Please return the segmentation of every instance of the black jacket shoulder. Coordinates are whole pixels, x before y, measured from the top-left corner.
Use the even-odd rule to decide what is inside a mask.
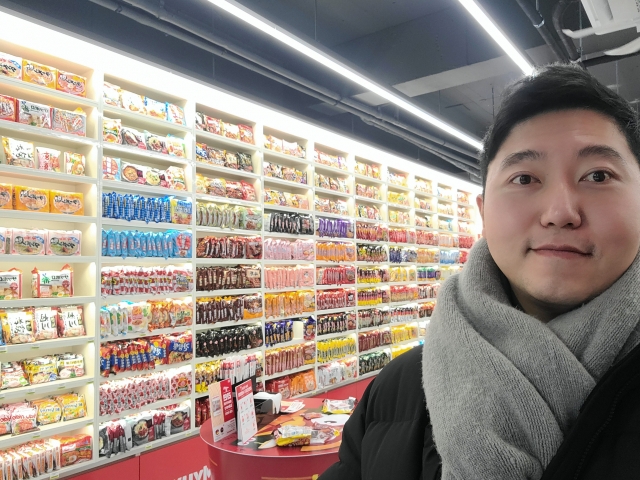
[[[350,419],[345,426],[339,454],[340,461],[328,469],[318,480],[387,480],[393,478],[408,480],[435,480],[440,478],[440,459],[435,451],[422,383],[422,347],[417,347],[390,362],[369,385]]]

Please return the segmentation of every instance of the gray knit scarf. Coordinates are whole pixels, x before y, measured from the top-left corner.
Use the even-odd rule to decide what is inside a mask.
[[[640,342],[639,322],[640,316],[640,256],[636,258],[628,270],[605,292],[584,305],[545,324],[512,306],[505,285],[506,280],[491,257],[486,241],[481,240],[473,248],[468,263],[460,274],[448,279],[440,290],[437,306],[427,331],[423,357],[423,381],[436,447],[442,458],[442,480],[500,480],[539,479],[574,422],[585,399],[606,371]]]

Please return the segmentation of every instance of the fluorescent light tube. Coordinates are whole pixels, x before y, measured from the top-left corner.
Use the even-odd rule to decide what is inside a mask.
[[[224,0],[208,0],[215,5],[301,53],[348,79],[372,92],[434,126],[479,150],[482,150],[482,143],[477,139],[431,114],[389,90],[377,84],[316,48],[259,16],[234,1]]]
[[[530,75],[534,71],[534,67],[527,59],[507,37],[493,21],[476,2],[475,0],[458,0],[462,5],[503,50],[516,64],[522,71],[526,75]]]

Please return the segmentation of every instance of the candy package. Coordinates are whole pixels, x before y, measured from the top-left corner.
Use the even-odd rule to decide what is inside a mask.
[[[186,126],[186,121],[184,111],[185,110],[181,107],[167,102],[166,110],[167,108],[166,116],[166,120],[172,123],[184,126]]]
[[[0,271],[0,300],[14,300],[22,298],[22,272],[18,269],[12,268],[7,271]]]
[[[102,178],[106,180],[110,180],[121,181],[121,170],[120,166],[121,162],[120,158],[111,157],[103,156],[102,163]]]
[[[108,82],[104,82],[103,87],[103,101],[105,105],[111,106],[118,107],[122,108],[122,100],[121,96],[122,94],[122,90],[119,86],[112,84]]]
[[[5,120],[15,122],[17,118],[16,109],[16,99],[10,96],[0,95],[0,120]]]
[[[0,209],[5,209],[9,210],[13,209],[13,186],[9,184],[0,184]]]
[[[49,298],[72,297],[74,292],[73,277],[73,270],[69,264],[63,266],[60,271],[41,271],[35,267],[32,271],[32,298]]]
[[[84,216],[84,197],[82,193],[70,192],[64,192],[50,189],[49,194],[50,212],[52,213]]]
[[[49,191],[50,190],[14,185],[13,190],[13,208],[16,210],[25,211],[50,212]]]
[[[27,60],[23,59],[22,63],[23,77],[23,81],[54,89],[56,86],[57,71],[55,68]]]
[[[122,128],[121,119],[115,119],[103,118],[103,141],[110,143],[121,144],[122,142],[121,132]]]
[[[163,120],[166,120],[167,116],[167,104],[164,102],[160,102],[152,99],[148,97],[144,97],[145,113],[150,116]]]
[[[146,112],[145,102],[145,98],[141,95],[125,90],[121,90],[121,96],[122,108],[133,112],[145,114]]]
[[[79,108],[74,111],[70,111],[57,108],[53,108],[53,114],[52,129],[58,131],[69,134],[77,135],[82,137],[86,136],[86,121],[87,119],[86,114],[83,110]]]
[[[52,127],[52,108],[46,105],[36,103],[25,100],[17,99],[17,119],[18,123],[42,128],[51,129]]]
[[[48,171],[56,172],[60,173],[62,171],[61,166],[60,155],[60,151],[53,149],[41,147],[36,147],[36,153],[38,164],[38,169]]]
[[[48,238],[48,232],[45,230],[35,230],[19,229],[15,228],[12,232],[10,253],[13,255],[46,255],[46,246]]]
[[[23,310],[17,309],[0,311],[0,318],[2,325],[2,334],[4,341],[8,344],[22,344],[35,342],[35,332],[33,311],[27,309]]]
[[[167,149],[166,140],[164,137],[144,131],[144,135],[145,139],[145,143],[147,147],[147,149],[158,153],[167,154]]]
[[[2,141],[5,159],[8,165],[18,166],[26,168],[35,168],[34,144],[30,142],[17,140],[9,137],[2,137]]]
[[[22,58],[18,57],[8,54],[0,52],[0,75],[6,76],[17,79],[22,79]]]
[[[86,78],[75,74],[62,71],[59,70],[57,76],[56,89],[63,92],[82,97],[86,97]]]
[[[78,230],[68,231],[49,230],[46,247],[46,255],[65,256],[77,256],[81,255],[81,246],[82,232]]]
[[[65,152],[64,155],[65,168],[67,174],[83,176],[85,175],[85,158],[83,154],[70,152]]]

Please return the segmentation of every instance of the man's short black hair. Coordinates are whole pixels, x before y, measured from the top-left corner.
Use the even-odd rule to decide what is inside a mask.
[[[633,154],[640,162],[640,133],[636,111],[624,98],[602,84],[586,70],[574,65],[554,64],[539,69],[532,75],[519,80],[505,90],[502,103],[493,123],[484,138],[484,149],[481,155],[480,162],[483,184],[486,185],[487,170],[489,165],[506,139],[514,128],[522,122],[540,114],[556,111],[575,109],[591,110],[608,116],[614,121],[625,136]]]

